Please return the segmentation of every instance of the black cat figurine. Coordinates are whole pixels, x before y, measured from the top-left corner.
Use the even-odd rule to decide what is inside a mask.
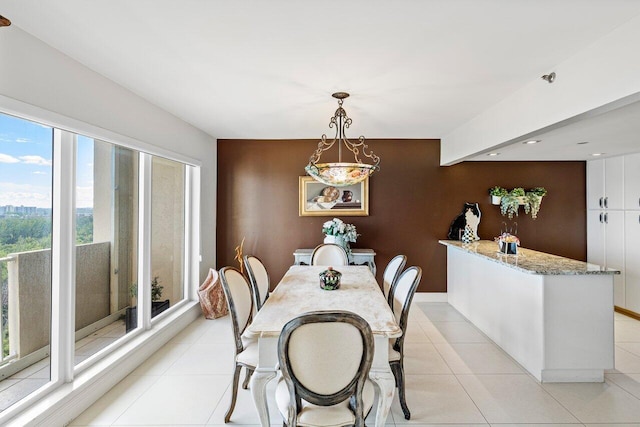
[[[452,221],[447,238],[450,240],[461,240],[466,228],[470,229],[467,233],[467,238],[472,241],[480,240],[480,239],[477,233],[477,229],[480,221],[481,213],[477,203],[465,203],[462,212]]]

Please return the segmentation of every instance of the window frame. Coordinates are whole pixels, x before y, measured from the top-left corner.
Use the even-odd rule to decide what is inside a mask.
[[[0,413],[0,424],[12,419],[66,384],[73,382],[75,377],[95,365],[109,354],[150,329],[157,323],[180,308],[197,300],[197,288],[199,283],[200,245],[201,162],[186,155],[163,148],[4,96],[0,94],[0,113],[52,127],[54,132],[53,150],[52,217],[52,252],[50,358],[51,373],[49,382]],[[75,304],[76,246],[75,239],[76,134],[99,140],[138,151],[140,159],[138,214],[138,283],[144,283],[139,288],[142,298],[138,298],[138,323],[140,327],[78,364],[74,366],[75,341]],[[149,306],[151,298],[150,257],[151,160],[154,155],[185,164],[185,240],[184,263],[184,298],[173,307],[152,320]]]

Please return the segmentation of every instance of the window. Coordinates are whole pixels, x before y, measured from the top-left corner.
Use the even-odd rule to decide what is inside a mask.
[[[153,157],[152,163],[151,242],[151,264],[152,288],[151,292],[152,306],[151,316],[154,317],[184,298],[185,255],[185,178],[186,168],[184,164],[159,157]]]
[[[76,245],[75,364],[80,363],[136,328],[137,265],[138,155],[136,151],[77,134],[76,153]]]
[[[188,197],[197,169],[184,163],[90,137],[54,128],[0,113],[0,328],[2,339],[0,358],[0,425],[24,399],[36,399],[52,391],[119,346],[135,333],[153,327],[152,317],[177,309],[189,294],[186,286],[197,277],[197,263],[190,254],[187,213],[197,210]]]
[[[0,411],[4,411],[13,404],[49,382],[51,378],[49,361],[51,301],[52,184],[52,151],[53,129],[33,122],[6,115],[0,114],[0,274],[1,278],[0,297],[0,327],[2,335],[2,347],[0,357]]]

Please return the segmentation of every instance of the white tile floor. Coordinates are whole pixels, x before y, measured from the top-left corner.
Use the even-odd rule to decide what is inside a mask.
[[[11,376],[5,379],[0,381],[0,412],[1,412],[49,382],[50,374],[50,359],[46,357]],[[104,327],[77,341],[75,345],[76,350],[74,360],[77,365],[79,363],[120,338],[125,335],[125,325],[124,320],[116,320],[116,321]]]
[[[608,372],[604,383],[578,384],[540,384],[521,367],[449,305],[445,303],[416,303],[412,309],[406,344],[407,395],[412,417],[410,421],[405,421],[396,397],[387,422],[389,426],[412,424],[408,427],[445,425],[449,427],[467,425],[533,426],[537,425],[640,426],[640,322],[615,314],[616,350],[616,369]],[[70,424],[74,426],[203,426],[222,425],[224,415],[229,403],[233,352],[229,318],[196,321]],[[249,391],[241,390],[230,425],[258,425],[258,420]],[[270,402],[272,425],[281,425],[282,421]],[[372,426],[374,413],[366,423]]]

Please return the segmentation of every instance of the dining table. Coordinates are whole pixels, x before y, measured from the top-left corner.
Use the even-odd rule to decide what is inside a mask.
[[[277,350],[278,340],[283,326],[290,320],[305,313],[320,310],[341,310],[353,312],[364,318],[370,326],[374,337],[374,354],[369,376],[377,392],[378,402],[375,423],[376,427],[384,427],[395,391],[395,381],[388,362],[389,339],[401,336],[402,332],[375,278],[368,266],[335,266],[342,274],[340,288],[333,290],[325,290],[321,288],[319,274],[329,266],[305,266],[295,265],[290,267],[257,314],[245,332],[245,336],[258,338],[258,363],[250,382],[251,393],[263,427],[270,425],[266,391],[268,382],[276,376],[278,364]]]

